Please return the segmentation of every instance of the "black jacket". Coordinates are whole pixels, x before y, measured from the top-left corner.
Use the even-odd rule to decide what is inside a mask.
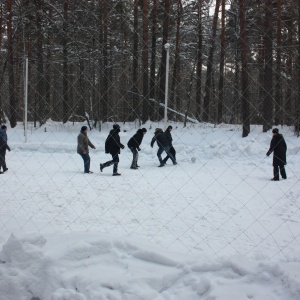
[[[129,148],[134,148],[140,150],[139,146],[140,146],[144,136],[142,129],[138,129],[138,130],[129,140],[127,144]]]
[[[273,166],[285,165],[286,163],[286,156],[287,146],[282,134],[276,133],[278,134],[274,134],[270,144],[270,147],[267,153],[267,157],[268,156],[273,152],[274,152],[273,159]]]
[[[159,147],[163,147],[170,146],[170,142],[166,134],[166,133],[161,130],[157,131],[151,141],[151,146],[152,148],[155,142],[156,141]]]
[[[165,131],[166,136],[169,141],[169,143],[172,147],[172,141],[173,141],[171,133],[169,129],[167,128]]]
[[[5,153],[7,149],[8,150],[10,151],[10,148],[7,143],[8,140],[7,135],[5,131],[6,130],[0,129],[0,152],[4,153],[4,151]]]
[[[111,155],[119,154],[121,147],[123,150],[124,146],[120,141],[120,137],[119,135],[120,129],[112,129],[109,134],[105,142],[105,152],[108,153],[113,154]]]

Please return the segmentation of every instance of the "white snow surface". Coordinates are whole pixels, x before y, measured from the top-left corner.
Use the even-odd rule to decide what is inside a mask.
[[[6,159],[9,170],[0,176],[1,189],[0,198],[0,300],[178,300],[202,299],[209,300],[300,300],[300,179],[299,157],[300,141],[289,127],[278,127],[285,138],[288,148],[286,168],[288,179],[277,182],[270,181],[272,174],[272,157],[265,157],[272,136],[270,131],[263,133],[261,126],[251,126],[251,132],[247,138],[241,138],[241,127],[233,125],[189,124],[185,127],[180,123],[172,123],[173,129],[172,134],[179,164],[174,167],[170,161],[164,168],[157,168],[156,145],[151,149],[150,143],[155,127],[164,127],[163,123],[147,123],[142,126],[148,130],[141,145],[138,170],[130,170],[132,155],[127,146],[121,151],[119,169],[121,176],[112,177],[112,166],[99,171],[99,164],[111,159],[110,155],[104,154],[104,142],[113,124],[103,124],[101,131],[94,129],[87,134],[97,150],[90,149],[92,174],[83,174],[83,161],[76,151],[78,134],[83,123],[70,123],[63,125],[49,120],[44,126],[37,128],[29,126],[28,141],[24,143],[24,131],[21,123],[14,129],[8,128],[8,140],[12,151],[7,153]],[[125,124],[119,123],[121,127],[121,142],[125,145],[138,128],[135,123]]]

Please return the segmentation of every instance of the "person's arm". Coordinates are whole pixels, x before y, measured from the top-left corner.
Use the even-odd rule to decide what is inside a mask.
[[[268,156],[273,152],[276,146],[275,142],[276,144],[276,142],[274,138],[275,137],[273,137],[270,144],[270,147],[267,153],[265,154]]]

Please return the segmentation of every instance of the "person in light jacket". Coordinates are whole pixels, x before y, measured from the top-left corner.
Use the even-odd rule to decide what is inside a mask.
[[[90,164],[89,147],[96,149],[96,147],[92,144],[87,135],[87,126],[82,126],[81,130],[77,138],[77,152],[82,158],[84,162],[84,173],[85,173],[89,174],[94,173],[90,171]]]
[[[274,128],[272,131],[273,136],[271,141],[269,150],[266,154],[268,157],[273,151],[273,173],[274,177],[270,180],[277,181],[279,181],[279,172],[283,179],[287,179],[286,170],[285,172],[286,158],[287,146],[283,136],[284,135],[280,134],[278,128]]]

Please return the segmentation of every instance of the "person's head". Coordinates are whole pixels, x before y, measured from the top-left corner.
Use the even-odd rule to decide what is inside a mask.
[[[6,131],[7,130],[7,126],[6,125],[2,125],[1,128],[2,130]]]
[[[120,132],[120,126],[118,124],[114,124],[113,127],[114,131],[119,132]]]
[[[167,128],[167,130],[171,131],[172,130],[172,126],[170,124]]]
[[[87,132],[87,126],[82,126],[81,129],[82,134],[83,133]]]
[[[162,131],[162,129],[160,128],[156,128],[154,134],[156,134]]]
[[[146,134],[147,130],[146,128],[142,128],[141,131],[143,134],[144,136]]]
[[[278,128],[274,128],[272,131],[273,135],[276,134],[280,133],[279,132],[279,129]]]

